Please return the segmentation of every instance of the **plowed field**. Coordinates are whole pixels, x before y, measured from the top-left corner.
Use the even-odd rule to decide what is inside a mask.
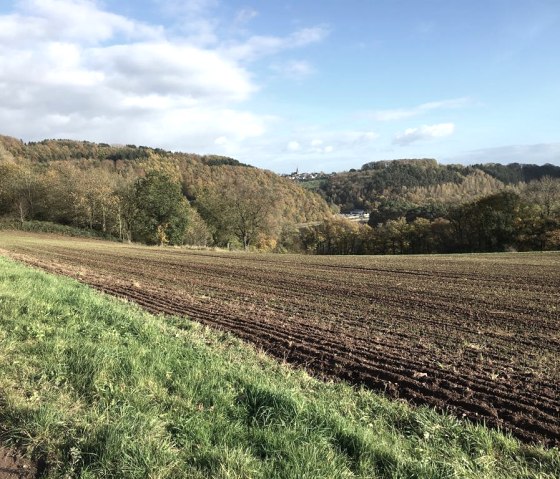
[[[323,257],[202,252],[132,246],[88,240],[77,240],[27,234],[0,232],[0,252],[44,269],[73,277],[108,293],[134,301],[151,311],[190,316],[193,320],[231,332],[283,360],[306,367],[311,373],[328,378],[341,378],[417,404],[426,404],[490,426],[507,429],[522,440],[560,446],[560,253],[431,256],[367,257]]]

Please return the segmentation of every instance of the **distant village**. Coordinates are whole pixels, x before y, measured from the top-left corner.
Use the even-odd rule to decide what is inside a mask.
[[[288,179],[296,181],[306,181],[318,179],[327,178],[329,175],[323,172],[313,172],[309,173],[305,172],[300,173],[297,168],[296,171],[289,174],[282,174],[281,176]]]

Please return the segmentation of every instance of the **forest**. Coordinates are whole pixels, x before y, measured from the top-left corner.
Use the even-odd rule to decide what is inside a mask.
[[[397,199],[416,204],[433,203],[434,198],[440,202],[464,202],[497,192],[507,186],[513,186],[538,180],[546,176],[553,178],[560,178],[560,167],[551,164],[539,165],[513,163],[506,165],[492,163],[468,165],[440,164],[434,159],[400,159],[402,160],[381,161],[366,163],[359,170],[353,169],[347,172],[335,173],[323,176],[322,180],[311,182],[301,181],[302,185],[322,195],[327,202],[339,205],[342,213],[346,213],[356,209],[363,209],[369,212],[383,206],[384,201]]]
[[[517,164],[443,165],[432,159],[409,159],[365,163],[361,169],[329,175],[310,185],[241,163],[230,157],[174,152],[137,145],[113,145],[83,141],[51,140],[25,143],[15,138],[0,135],[0,226],[32,230],[72,231],[81,234],[159,245],[217,246],[237,249],[316,254],[395,254],[549,250],[560,249],[560,166]],[[363,209],[370,216],[367,224],[354,222],[337,213]]]
[[[333,218],[323,224],[307,228],[303,237],[303,248],[321,254],[381,254],[446,253],[551,250],[560,249],[560,167],[548,164],[544,165],[519,164],[443,165],[432,159],[381,161],[365,164],[360,170],[330,175],[315,188],[326,200],[338,203],[344,213],[361,208],[370,214],[367,225],[349,221],[343,217]]]
[[[191,245],[270,250],[275,249],[284,231],[298,224],[321,221],[331,214],[330,208],[320,196],[271,172],[244,165],[233,159],[225,157],[177,153],[135,145],[113,146],[82,141],[50,140],[27,144],[11,137],[0,137],[0,216],[11,218],[23,227],[31,221],[47,222],[79,228],[124,241],[134,241],[150,244]]]

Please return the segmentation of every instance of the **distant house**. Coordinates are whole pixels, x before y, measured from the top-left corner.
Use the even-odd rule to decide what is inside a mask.
[[[353,210],[352,210],[348,213],[342,213],[338,215],[350,221],[352,221],[362,223],[367,223],[369,219],[369,215],[365,210],[361,209],[355,209]]]
[[[324,178],[326,175],[322,172],[319,173],[315,172],[309,173],[305,172],[301,173],[297,170],[289,174],[285,174],[281,175],[282,177],[296,181],[305,181],[312,180],[320,178]]]

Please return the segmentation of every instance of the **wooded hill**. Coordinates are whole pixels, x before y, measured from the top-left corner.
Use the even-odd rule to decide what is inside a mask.
[[[236,245],[245,247],[254,246],[273,250],[286,230],[292,229],[295,224],[319,221],[330,215],[330,208],[319,195],[273,173],[246,165],[227,157],[178,153],[136,145],[117,146],[83,141],[53,140],[25,143],[12,137],[0,136],[0,216],[15,216],[22,224],[29,220],[47,221],[109,233],[121,239],[130,239],[150,243]]]
[[[48,140],[27,144],[11,137],[0,137],[0,216],[13,219],[22,228],[43,227],[47,221],[66,228],[78,227],[90,233],[153,244],[180,244],[225,246],[249,249],[335,254],[385,254],[560,249],[560,167],[549,165],[442,165],[431,159],[386,161],[367,163],[360,170],[328,175],[311,183],[316,192],[302,187],[303,183],[246,165],[227,157],[179,153],[135,145],[119,146],[67,140]],[[343,213],[360,208],[369,213],[369,225],[359,225],[330,213],[340,208]],[[41,222],[30,226],[30,219]]]
[[[358,208],[369,213],[368,225],[360,225],[338,218],[308,229],[302,240],[304,248],[318,253],[337,254],[381,254],[455,252],[484,252],[491,251],[560,249],[560,167],[552,165],[488,164],[467,166],[457,165],[441,165],[431,159],[387,161],[368,163],[359,170],[329,175],[313,185],[327,201],[337,203],[345,213]]]
[[[387,202],[401,201],[416,205],[462,203],[495,193],[509,185],[516,186],[546,177],[560,178],[560,167],[549,164],[539,165],[513,163],[508,165],[495,164],[455,165],[438,164],[435,159],[403,159],[399,160],[370,162],[363,165],[361,169],[327,175],[320,181],[315,181],[308,186],[323,196],[327,202],[338,205],[344,214],[358,208],[369,212],[374,211]]]

